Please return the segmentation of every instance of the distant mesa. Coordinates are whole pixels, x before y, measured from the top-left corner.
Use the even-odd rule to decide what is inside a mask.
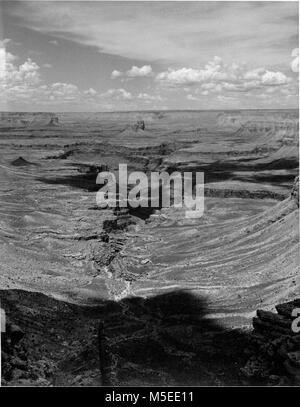
[[[135,133],[142,134],[145,130],[146,129],[145,122],[144,120],[138,120],[133,124],[129,124],[120,132],[125,134],[125,136],[128,135],[133,135],[133,133]]]
[[[139,130],[143,130],[144,132],[145,128],[145,124],[144,120],[139,120],[134,124],[133,129],[137,132]]]
[[[222,113],[223,114],[218,115],[217,122],[218,126],[222,126],[239,127],[241,126],[241,119],[239,115],[226,114]]]
[[[0,112],[0,128],[6,127],[27,128],[32,128],[48,126],[56,126],[60,125],[58,116],[52,113],[43,113],[39,112],[35,113],[30,113],[8,112]]]
[[[29,120],[21,119],[20,122],[22,125],[26,126],[30,124],[30,121]]]
[[[52,117],[51,116],[50,122],[49,120],[48,126],[58,126],[59,124],[59,118],[56,116]]]
[[[159,119],[163,119],[165,116],[166,115],[162,112],[157,112],[155,113],[157,118]]]
[[[33,164],[29,162],[22,157],[20,157],[16,159],[11,162],[11,165],[19,167],[20,166],[26,166],[33,165]]]

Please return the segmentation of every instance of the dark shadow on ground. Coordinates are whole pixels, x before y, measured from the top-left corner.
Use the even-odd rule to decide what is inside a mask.
[[[40,177],[36,180],[46,184],[53,185],[64,185],[76,188],[82,189],[89,192],[95,192],[99,190],[99,185],[96,184],[97,172],[92,173],[73,175],[61,177],[49,178]]]
[[[249,176],[249,182],[263,183],[267,183],[271,185],[277,186],[284,185],[292,185],[296,176],[298,172],[298,170],[296,170],[292,173],[286,174],[256,174],[254,173]],[[235,176],[234,175],[233,180],[243,181],[242,182],[248,181],[247,180],[248,176],[245,177]]]
[[[19,167],[38,166],[39,166],[39,164],[27,161],[27,160],[20,156],[16,159],[10,162],[12,163],[10,163],[12,166]]]
[[[96,386],[112,380],[114,385],[245,385],[239,371],[246,361],[244,350],[248,342],[248,334],[239,330],[229,330],[206,318],[207,306],[204,299],[189,292],[180,290],[152,297],[148,299],[138,297],[126,298],[118,302],[101,300],[92,302],[91,306],[76,305],[58,301],[43,294],[16,290],[1,290],[0,295],[1,303],[10,319],[25,331],[23,345],[28,355],[29,365],[34,366],[39,360],[50,362],[56,366],[51,377],[52,383],[58,385],[72,385],[74,377],[79,375],[88,376],[90,372],[98,372]],[[99,361],[99,354],[103,356],[103,349],[99,353],[99,339],[97,335],[99,324],[104,327],[102,334],[106,340],[100,341],[106,348],[104,352],[110,356]],[[105,372],[110,372],[104,377]]]
[[[234,172],[254,172],[251,176],[251,182],[269,182],[278,185],[294,180],[294,174],[280,175],[255,175],[256,172],[267,170],[293,170],[297,171],[299,164],[298,159],[294,158],[285,158],[266,163],[261,163],[257,162],[257,158],[253,159],[242,158],[231,161],[216,161],[212,163],[203,165],[199,163],[184,165],[184,163],[177,163],[164,169],[170,174],[176,171],[182,172],[186,171],[195,172],[204,172],[205,176],[205,183],[218,182],[233,180],[245,180],[240,176],[236,176]],[[37,180],[44,183],[54,185],[64,185],[82,189],[91,192],[99,191],[99,185],[96,184],[97,175],[101,170],[101,166],[83,165],[78,165],[78,170],[80,173],[74,175],[51,178],[39,177]]]
[[[234,172],[241,172],[245,171],[254,173],[258,171],[273,170],[297,170],[299,166],[299,161],[295,158],[284,158],[264,163],[260,163],[257,158],[243,158],[241,159],[222,161],[215,161],[209,164],[193,163],[190,162],[185,165],[184,163],[177,163],[173,166],[169,166],[166,170],[170,173],[177,171],[183,172],[186,171],[190,171],[194,172],[201,171],[205,172],[205,183],[232,179]]]

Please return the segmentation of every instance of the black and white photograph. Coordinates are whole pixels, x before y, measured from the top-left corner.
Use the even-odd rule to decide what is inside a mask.
[[[145,402],[182,402],[199,406],[191,389],[203,387],[300,387],[299,158],[299,1],[136,1],[0,0],[0,257],[1,387],[94,387],[107,389],[103,401],[140,405]],[[138,388],[148,388],[143,397]]]

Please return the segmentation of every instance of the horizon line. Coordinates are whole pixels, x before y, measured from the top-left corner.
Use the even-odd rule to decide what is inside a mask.
[[[35,113],[40,114],[44,113],[53,114],[58,114],[93,113],[137,113],[168,112],[209,112],[216,111],[214,112],[223,111],[268,111],[277,110],[275,111],[282,110],[300,110],[299,105],[298,107],[282,108],[243,108],[213,109],[158,109],[136,110],[126,110],[104,111],[49,111],[24,111],[4,110],[0,110],[0,113],[30,113]]]

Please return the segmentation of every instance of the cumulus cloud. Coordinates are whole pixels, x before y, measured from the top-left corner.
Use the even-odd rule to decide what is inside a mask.
[[[86,95],[91,96],[95,96],[97,95],[97,91],[95,89],[91,88],[88,88],[90,89],[84,91],[83,93]]]
[[[220,57],[215,56],[213,60],[207,64],[205,66],[203,69],[186,68],[176,69],[169,68],[167,71],[159,73],[156,77],[156,80],[167,85],[174,86],[190,86],[198,83],[202,83],[211,80],[223,80],[228,78],[228,73],[223,68],[223,63]]]
[[[187,100],[194,101],[196,101],[200,99],[191,94],[189,94],[186,96]]]
[[[7,87],[11,85],[34,85],[40,82],[40,73],[39,71],[40,67],[33,61],[29,58],[23,63],[18,66],[18,67],[14,65],[14,62],[17,58],[6,50],[5,48],[0,48],[0,69],[1,87]]]
[[[38,65],[33,59],[29,58],[22,60],[8,51],[9,40],[0,41],[0,88],[1,102],[6,110],[7,104],[19,109],[28,107],[28,109],[42,107],[50,109],[63,107],[70,111],[74,107],[87,110],[91,107],[97,109],[114,109],[146,107],[160,105],[162,101],[183,102],[182,106],[189,101],[197,102],[197,106],[215,108],[218,101],[227,106],[232,101],[233,105],[239,101],[244,104],[248,100],[253,104],[260,99],[270,101],[278,100],[278,104],[287,100],[296,105],[298,90],[295,74],[283,72],[276,69],[261,67],[254,69],[249,69],[246,64],[236,63],[227,64],[220,57],[216,57],[198,69],[186,67],[178,68],[170,68],[162,72],[154,73],[150,65],[145,65],[140,67],[134,66],[127,71],[122,72],[117,70],[112,71],[111,77],[115,79],[120,77],[123,82],[138,77],[153,77],[155,83],[144,89],[140,87],[134,89],[134,85],[144,83],[140,80],[132,84],[133,93],[121,87],[112,88],[102,93],[92,88],[83,90],[74,84],[61,82],[48,83],[42,78],[43,68],[50,68],[51,64]],[[243,93],[242,97],[237,94]]]
[[[238,100],[234,97],[226,95],[218,95],[217,98],[219,101],[224,102],[238,102]]]
[[[137,97],[138,99],[150,102],[153,101],[161,101],[164,99],[159,95],[150,95],[146,93],[139,93]]]
[[[207,74],[203,71],[190,68],[182,68],[177,70],[169,68],[168,71],[162,72],[156,76],[156,80],[168,85],[191,85],[202,82],[205,80],[209,79]]]
[[[109,98],[119,100],[129,100],[133,99],[133,97],[131,93],[122,88],[117,88],[119,89],[110,89],[104,93],[101,94],[100,97],[105,98]]]
[[[2,41],[0,49],[0,85],[1,103],[7,103],[18,104],[22,103],[30,105],[37,104],[41,105],[45,104],[78,102],[84,100],[87,96],[92,97],[96,97],[97,93],[93,88],[83,92],[75,85],[70,83],[58,82],[46,84],[41,77],[40,66],[30,58],[17,65],[16,62],[19,58],[7,51]]]
[[[6,54],[5,49],[0,47],[0,78],[4,77],[5,73],[6,59]]]
[[[132,66],[132,68],[126,72],[127,76],[132,78],[137,77],[148,77],[152,75],[152,67],[149,65],[145,65],[141,67],[140,68],[136,66]]]
[[[145,65],[141,67],[133,66],[128,71],[124,72],[119,71],[117,70],[113,70],[111,74],[111,79],[115,79],[124,77],[128,78],[151,77],[153,75],[153,71],[151,66],[149,65]]]
[[[264,85],[279,85],[286,84],[289,80],[289,79],[286,75],[281,72],[279,72],[265,71],[263,75],[261,77],[261,83]]]
[[[49,87],[51,94],[54,98],[57,97],[57,98],[62,97],[66,100],[73,100],[77,97],[79,93],[79,89],[76,85],[58,82],[59,83],[54,83],[49,86]]]
[[[157,74],[155,80],[165,87],[177,87],[196,86],[199,92],[205,92],[204,95],[210,92],[219,92],[223,91],[240,92],[246,92],[253,89],[258,89],[263,87],[287,85],[293,80],[288,77],[282,72],[269,70],[263,67],[247,71],[247,67],[243,64],[234,63],[230,64],[225,64],[222,59],[216,56],[213,60],[207,63],[202,69],[186,68],[174,69],[170,68],[166,71]]]
[[[4,78],[8,73],[8,71],[12,69],[12,62],[16,60],[18,58],[9,52],[8,52],[5,46],[10,41],[8,40],[3,40],[1,41],[0,42],[0,78]]]
[[[111,74],[111,79],[115,79],[123,76],[123,73],[117,70],[113,70]]]
[[[16,65],[17,57],[8,52],[5,47],[1,43],[0,52],[0,84],[1,104],[7,103],[14,105],[31,106],[35,105],[44,106],[58,106],[62,104],[64,106],[71,105],[84,106],[85,103],[91,103],[95,106],[101,106],[113,108],[113,103],[120,104],[125,101],[142,100],[146,102],[161,100],[160,96],[143,93],[134,96],[128,91],[123,88],[112,88],[103,93],[98,93],[95,89],[91,88],[84,90],[80,90],[76,84],[60,82],[49,83],[45,83],[41,75],[40,66],[30,58]]]
[[[284,73],[280,72],[276,72],[267,70],[263,68],[259,68],[249,71],[245,72],[243,76],[242,75],[242,79],[248,80],[252,80],[253,85],[257,80],[258,84],[265,85],[282,85],[287,83],[291,80]]]

